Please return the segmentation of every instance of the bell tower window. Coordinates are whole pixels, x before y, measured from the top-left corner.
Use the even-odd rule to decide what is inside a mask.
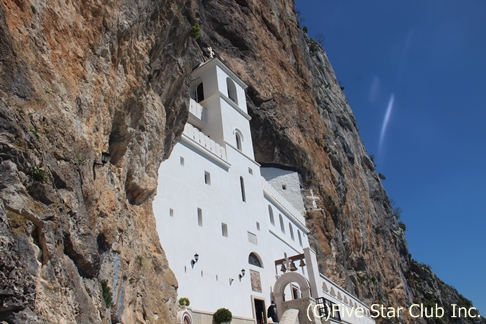
[[[236,143],[237,149],[241,151],[242,149],[241,141],[241,137],[239,133],[236,133],[235,135],[236,139]]]
[[[190,97],[198,103],[204,100],[204,92],[203,81],[201,77],[199,77],[191,82],[190,89]]]
[[[196,98],[195,98],[198,103],[204,100],[204,93],[203,84],[202,82],[198,84],[196,88]]]
[[[234,103],[238,104],[237,99],[236,91],[236,87],[233,81],[228,77],[226,80],[227,86],[228,98],[232,100]]]

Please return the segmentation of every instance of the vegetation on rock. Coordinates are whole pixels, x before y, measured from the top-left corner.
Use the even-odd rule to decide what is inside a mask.
[[[111,307],[112,299],[112,295],[110,287],[108,285],[108,281],[106,280],[101,280],[102,293],[103,299],[107,308]]]
[[[34,181],[41,182],[47,182],[49,178],[48,174],[41,168],[37,166],[33,166],[35,167],[30,167],[27,172],[27,176],[28,174]]]
[[[199,23],[195,23],[191,28],[191,37],[196,40],[200,38],[201,32],[200,26]]]

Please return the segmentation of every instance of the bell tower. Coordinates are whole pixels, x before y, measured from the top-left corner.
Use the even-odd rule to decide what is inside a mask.
[[[249,122],[251,118],[247,112],[245,90],[247,86],[231,71],[220,61],[216,57],[193,71],[193,80],[190,87],[191,103],[191,111],[189,122],[195,126],[217,143],[223,147],[231,146],[253,160],[254,158]]]

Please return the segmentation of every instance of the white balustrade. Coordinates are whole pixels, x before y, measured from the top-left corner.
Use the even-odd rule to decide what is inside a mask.
[[[191,98],[190,101],[189,111],[193,116],[202,121],[203,119],[203,117],[204,107]]]
[[[186,123],[183,133],[188,137],[198,144],[203,147],[208,151],[214,154],[218,157],[227,162],[226,152],[225,148],[221,146],[202,132],[192,125],[188,123]]]

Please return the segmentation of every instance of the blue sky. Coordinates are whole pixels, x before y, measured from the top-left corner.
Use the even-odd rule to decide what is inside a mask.
[[[486,316],[486,68],[486,0],[413,0],[409,1],[389,0],[296,0],[296,5],[304,19],[302,25],[307,26],[309,36],[314,37],[321,33],[325,39],[324,46],[338,79],[345,88],[345,94],[356,117],[361,136],[370,155],[374,153],[378,171],[387,177],[383,182],[389,196],[403,209],[402,220],[407,226],[406,235],[412,257],[422,263],[429,264],[440,278],[455,287]],[[388,122],[384,123],[388,111]]]

